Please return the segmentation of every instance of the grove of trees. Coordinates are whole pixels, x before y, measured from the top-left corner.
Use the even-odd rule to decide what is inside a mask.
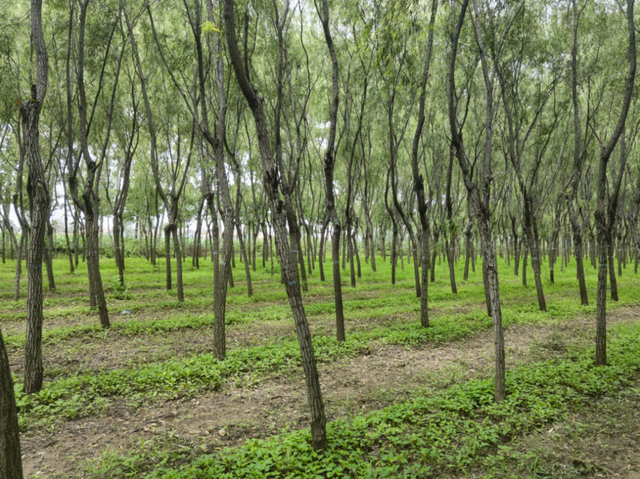
[[[2,261],[15,261],[15,301],[20,300],[20,280],[25,268],[28,280],[23,391],[29,395],[43,389],[43,291],[56,291],[53,257],[64,257],[70,273],[86,260],[88,304],[98,312],[96,319],[106,331],[114,321],[100,267],[107,261],[118,265],[118,288],[128,288],[127,259],[138,255],[166,271],[165,287],[181,302],[189,297],[183,281],[183,265],[212,270],[213,353],[218,361],[226,361],[227,296],[235,281],[246,281],[249,296],[262,289],[280,288],[286,291],[301,355],[311,419],[312,447],[327,449],[325,404],[304,299],[311,275],[325,279],[324,262],[328,256],[332,269],[336,340],[348,341],[342,289],[358,288],[362,272],[388,260],[392,275],[379,280],[395,285],[397,268],[411,268],[420,313],[415,322],[430,328],[429,291],[437,263],[447,262],[452,294],[464,297],[468,270],[482,269],[487,314],[492,318],[495,343],[495,402],[508,397],[500,278],[533,274],[538,308],[542,313],[553,307],[545,296],[545,284],[554,282],[554,269],[575,268],[575,304],[597,304],[594,365],[607,365],[607,301],[618,301],[617,278],[629,263],[637,273],[640,250],[640,165],[636,140],[640,127],[640,106],[636,84],[636,16],[633,0],[488,1],[476,0],[291,1],[287,0],[199,1],[32,0],[28,2],[0,2],[0,220]],[[0,332],[0,479],[22,477],[12,375]],[[584,275],[587,268],[597,269],[597,296],[589,297]],[[252,284],[251,277],[260,267],[270,270],[273,284]],[[454,265],[464,260],[464,278],[457,278]],[[514,270],[497,270],[500,258]]]

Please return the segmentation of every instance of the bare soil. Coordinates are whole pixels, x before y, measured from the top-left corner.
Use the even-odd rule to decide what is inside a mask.
[[[213,326],[194,329],[187,328],[174,331],[161,331],[150,334],[129,336],[121,334],[116,330],[92,333],[90,336],[72,337],[62,340],[44,341],[43,346],[45,380],[76,374],[95,373],[140,365],[147,365],[181,357],[212,352],[213,336]],[[226,331],[228,349],[260,344],[279,338],[294,337],[295,331],[293,321],[264,321],[256,320],[246,324],[238,324],[227,326]],[[401,313],[383,318],[350,319],[348,328],[352,331],[384,325],[392,322],[396,324],[412,320],[412,315]],[[332,314],[311,316],[309,321],[313,334],[335,335],[335,322]],[[16,375],[22,375],[24,368],[24,348],[9,348],[10,368]],[[137,314],[112,317],[112,323],[129,319],[144,320],[149,317]],[[76,324],[95,324],[96,318],[92,316],[81,320],[75,320]],[[45,329],[54,329],[60,323],[53,320],[46,320]],[[432,314],[437,314],[437,310],[432,310]],[[154,313],[153,317],[157,318],[158,314]]]
[[[285,377],[258,384],[255,388],[235,388],[233,384],[227,384],[222,391],[203,395],[197,399],[156,404],[136,410],[130,409],[123,403],[111,409],[109,417],[94,417],[65,422],[59,421],[52,432],[30,431],[22,436],[23,459],[26,477],[82,477],[82,463],[87,460],[98,459],[105,450],[129,455],[140,441],[160,441],[169,437],[180,447],[203,453],[225,446],[237,445],[250,438],[266,437],[287,429],[308,427],[308,411],[304,380],[300,371],[300,377]],[[370,350],[369,354],[319,366],[328,420],[351,416],[378,409],[407,398],[427,388],[436,388],[490,373],[493,360],[493,335],[489,330],[466,340],[448,344],[413,349],[394,346],[386,346]],[[511,326],[504,332],[508,366],[513,367],[527,361],[542,359],[562,352],[563,348],[572,343],[589,343],[595,331],[594,322],[585,317],[554,325],[530,326]],[[609,316],[609,322],[637,321],[638,309],[614,310]],[[211,344],[210,340],[203,336],[203,343]],[[628,475],[628,479],[639,477]]]

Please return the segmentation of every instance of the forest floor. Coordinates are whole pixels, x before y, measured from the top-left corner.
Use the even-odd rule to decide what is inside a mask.
[[[163,290],[164,271],[138,259],[128,259],[126,277],[128,289],[117,288],[112,260],[101,259],[113,326],[109,332],[101,331],[86,299],[86,270],[67,275],[63,259],[55,262],[58,291],[46,294],[44,335],[45,388],[36,400],[20,395],[24,477],[142,477],[162,468],[180,469],[205,456],[225,454],[242,447],[248,440],[284,437],[309,425],[304,376],[295,355],[273,358],[281,349],[295,353],[295,334],[284,292],[266,270],[254,272],[254,296],[248,299],[241,263],[235,271],[236,287],[229,291],[227,339],[230,358],[240,358],[216,377],[215,387],[203,379],[199,361],[210,356],[213,337],[210,263],[205,262],[200,270],[185,268],[185,303],[177,303],[174,292]],[[314,271],[304,298],[314,338],[321,341],[317,347],[327,421],[347,422],[433,395],[492,377],[494,356],[491,320],[486,318],[480,273],[472,273],[468,281],[459,281],[459,295],[450,293],[444,264],[436,270],[437,282],[430,284],[431,317],[434,327],[427,333],[417,326],[419,306],[412,283],[412,264],[399,271],[397,285],[389,284],[389,266],[379,258],[377,274],[363,263],[363,277],[356,288],[344,287],[347,345],[336,344],[330,275],[323,284]],[[593,395],[587,405],[509,437],[508,443],[480,454],[484,458],[447,470],[447,477],[605,477],[640,478],[640,375],[632,376],[605,394]],[[551,360],[562,362],[592,347],[595,330],[594,307],[579,307],[570,264],[553,285],[544,281],[549,313],[538,312],[534,285],[525,288],[505,263],[500,268],[508,369],[513,370]],[[24,300],[14,302],[11,278],[15,264],[0,265],[1,326],[7,342],[12,370],[19,384],[23,370]],[[614,339],[619,328],[636,327],[640,310],[639,280],[628,267],[619,279],[620,301],[610,306],[609,323]],[[595,275],[589,271],[590,295],[595,299]],[[246,365],[246,358],[257,358],[254,365]],[[130,382],[129,388],[113,384]]]

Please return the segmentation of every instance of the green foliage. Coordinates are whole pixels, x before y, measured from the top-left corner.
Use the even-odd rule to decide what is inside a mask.
[[[201,27],[203,32],[206,33],[219,33],[221,32],[213,23],[209,21],[205,21],[202,25]]]
[[[251,386],[269,377],[297,374],[301,371],[297,342],[291,329],[291,334],[250,344],[230,351],[227,363],[217,363],[210,354],[178,358],[129,370],[106,371],[98,374],[81,372],[66,378],[57,372],[55,381],[47,383],[42,396],[20,397],[23,402],[22,424],[29,427],[57,416],[69,418],[106,411],[116,401],[124,397],[138,404],[157,398],[191,397],[204,390],[219,390],[229,381],[233,384]],[[447,278],[443,277],[430,287],[431,328],[422,328],[415,320],[419,305],[410,282],[412,271],[408,268],[398,271],[398,283],[394,288],[380,276],[388,272],[388,263],[380,262],[378,275],[366,270],[359,289],[347,292],[344,303],[347,319],[362,321],[369,326],[348,330],[346,343],[337,343],[332,335],[319,329],[314,339],[318,361],[329,362],[366,352],[383,344],[415,346],[456,341],[492,327],[491,319],[486,316],[479,272],[474,273],[459,295],[450,294]],[[44,344],[53,344],[83,338],[102,341],[108,349],[110,339],[120,337],[133,338],[189,330],[213,328],[209,287],[202,283],[211,274],[207,267],[200,270],[186,268],[187,300],[179,303],[167,292],[162,290],[162,271],[156,270],[142,259],[129,259],[127,269],[128,286],[123,290],[117,283],[113,261],[102,259],[104,277],[112,277],[109,299],[112,304],[112,315],[125,308],[132,314],[118,317],[107,335],[92,318],[86,296],[86,282],[82,268],[74,275],[58,275],[58,292],[78,290],[72,298],[51,294],[46,297]],[[549,311],[543,314],[537,309],[533,289],[523,289],[518,278],[503,277],[501,289],[505,325],[547,323],[595,312],[595,307],[580,307],[575,300],[575,283],[568,267],[564,273],[557,272],[555,285],[547,285]],[[267,292],[263,287],[250,299],[239,284],[228,298],[227,325],[240,327],[258,322],[292,321],[285,293],[279,287]],[[332,319],[334,312],[330,284],[324,284],[312,275],[305,309],[311,321]],[[638,278],[626,275],[620,283],[620,303],[612,304],[612,308],[639,304],[633,292],[638,288]],[[24,320],[24,300],[17,303],[5,302],[7,309],[0,317],[0,321],[9,325]],[[24,334],[5,334],[6,345],[14,352],[24,344]],[[83,324],[65,327],[64,320],[74,317],[84,317]],[[256,273],[256,281],[273,281],[267,271]],[[588,288],[595,288],[595,273],[587,270]],[[0,272],[0,278],[11,278],[11,268],[8,263]],[[47,320],[59,321],[55,328],[47,329]],[[56,268],[62,268],[65,260],[55,260]],[[446,266],[441,267],[438,278],[444,273]]]
[[[488,470],[499,467],[510,450],[508,445],[511,440],[568,416],[591,403],[594,398],[614,393],[640,377],[640,325],[618,327],[609,345],[610,366],[594,368],[591,351],[573,350],[567,357],[523,366],[507,372],[507,399],[498,405],[493,403],[493,385],[491,380],[481,379],[455,385],[433,395],[421,397],[349,420],[338,420],[328,424],[329,448],[320,454],[312,449],[310,435],[307,430],[284,434],[264,440],[249,441],[236,449],[227,448],[214,455],[204,455],[181,467],[156,467],[152,470],[142,467],[139,460],[127,468],[125,460],[109,456],[102,464],[91,468],[91,473],[97,477],[117,470],[136,473],[143,477],[168,479],[191,478],[316,478],[343,477],[348,474],[358,477],[440,477],[444,474],[462,474],[474,467],[482,467]]]

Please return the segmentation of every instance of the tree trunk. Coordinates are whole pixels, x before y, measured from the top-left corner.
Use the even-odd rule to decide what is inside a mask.
[[[541,257],[537,239],[533,238],[527,232],[526,237],[529,243],[529,249],[531,252],[531,263],[534,275],[539,306],[540,311],[546,311],[546,305],[541,278],[541,266],[540,268]]]
[[[491,239],[490,218],[481,216],[478,223],[480,232],[483,252],[484,252],[483,263],[487,265],[486,269],[487,283],[491,306],[491,316],[493,320],[494,332],[495,366],[495,391],[494,393],[496,401],[502,401],[506,397],[504,336],[501,313],[501,306],[499,294],[498,275],[496,256],[495,251],[491,244]]]
[[[354,252],[355,252],[357,267],[357,278],[361,278],[362,274],[361,267],[361,263],[359,253],[359,251],[356,239],[357,231],[357,227],[354,231],[352,238]]]
[[[45,242],[46,227],[50,211],[50,195],[40,152],[39,137],[39,123],[41,107],[46,91],[46,72],[48,61],[41,27],[41,1],[32,0],[31,11],[31,27],[37,52],[38,72],[37,85],[32,85],[31,98],[26,100],[20,107],[24,134],[24,141],[29,167],[29,172],[27,190],[31,205],[31,227],[27,258],[28,274],[27,315],[24,378],[24,392],[28,394],[40,392],[42,386],[43,378],[42,347],[43,301],[43,286],[42,265]],[[44,67],[44,85],[42,85],[42,71]],[[26,239],[27,232],[23,230],[22,235]],[[40,64],[44,61],[45,65]]]
[[[55,280],[53,270],[53,265],[52,261],[55,251],[53,236],[53,227],[49,219],[47,219],[47,237],[48,247],[45,248],[45,260],[47,272],[47,276],[49,285],[49,291],[55,291],[56,289]]]
[[[350,267],[350,278],[352,287],[356,287],[356,279],[354,251],[351,230],[351,226],[352,225],[348,224],[346,230],[346,240],[348,244],[348,255]]]
[[[171,232],[173,239],[174,249],[176,261],[176,273],[177,279],[176,283],[177,287],[177,297],[180,302],[184,301],[183,275],[182,272],[183,269],[182,252],[181,244],[177,228],[173,221],[171,224]]]
[[[98,250],[99,236],[97,226],[94,218],[88,215],[86,218],[87,240],[87,265],[90,285],[94,286],[92,288],[99,314],[101,324],[103,328],[110,328],[110,323],[104,290],[99,267],[99,248]]]
[[[436,259],[438,252],[438,246],[439,234],[438,232],[439,228],[436,224],[434,234],[434,247],[431,253],[430,268],[430,281],[435,283],[435,273]]]
[[[371,256],[371,267],[373,272],[376,272],[376,252],[374,236],[373,229],[370,232],[369,242],[370,246]]]
[[[288,252],[290,248],[282,205],[278,190],[279,186],[279,177],[271,150],[270,136],[267,130],[267,124],[262,101],[258,96],[247,76],[238,47],[235,29],[234,0],[224,0],[224,11],[225,29],[229,57],[234,69],[238,83],[253,113],[263,166],[263,183],[270,205],[276,237],[276,244],[286,279],[285,287],[296,326],[296,332],[301,352],[303,369],[305,373],[308,400],[311,413],[311,427],[312,444],[315,450],[323,450],[327,448],[326,420],[314,350],[309,327],[304,309],[297,271]],[[323,7],[328,10],[326,2]]]
[[[421,279],[421,292],[420,299],[421,305],[420,320],[423,327],[430,327],[428,311],[428,282],[429,264],[430,244],[429,246],[430,233],[428,227],[428,220],[426,217],[426,209],[421,213],[422,218],[421,225],[422,225],[421,236],[421,266],[422,270]],[[421,181],[418,185],[423,186]]]
[[[0,478],[5,479],[22,479],[23,477],[19,431],[16,404],[14,392],[14,386],[10,370],[8,357],[6,352],[1,329],[0,332]]]
[[[340,249],[341,227],[339,221],[333,223],[332,246],[333,280],[334,290],[334,301],[336,312],[336,333],[338,341],[345,341],[345,331],[343,307],[342,297],[340,265]]]
[[[114,250],[115,260],[118,271],[119,283],[121,287],[124,287],[124,258],[123,260],[120,244],[121,231],[120,230],[120,221],[117,216],[118,215],[113,215],[113,224],[114,246]]]
[[[320,279],[323,283],[325,281],[324,264],[324,251],[326,243],[325,239],[327,226],[328,226],[328,219],[323,222],[323,223],[320,235],[319,254],[319,265]]]
[[[19,246],[16,251],[16,268],[14,284],[15,289],[14,292],[14,300],[17,301],[20,299],[20,283],[22,268],[22,254],[24,250],[27,237],[27,233],[23,230],[20,236]]]
[[[257,263],[257,240],[259,232],[258,225],[255,225],[253,233],[252,250],[252,265],[254,273],[256,271]],[[264,238],[263,241],[263,249],[265,249],[264,244]],[[263,265],[263,269],[265,267],[264,263]]]
[[[573,234],[574,250],[576,261],[576,268],[580,294],[581,303],[584,307],[589,304],[584,270],[583,257],[583,241],[581,232],[581,228],[578,222],[577,214],[573,206],[573,202],[571,198],[567,198],[567,202],[570,222]]]
[[[166,288],[168,291],[172,289],[171,254],[171,235],[170,226],[168,225],[164,228],[165,238],[165,253],[166,275]]]
[[[449,271],[450,280],[450,284],[452,293],[457,294],[457,289],[455,275],[455,266],[454,262],[455,260],[454,256],[455,252],[455,248],[453,245],[453,239],[451,242],[447,241],[445,242],[445,246],[447,253],[447,259]]]
[[[247,283],[247,291],[248,297],[251,297],[253,294],[251,278],[250,265],[250,260],[247,253],[240,224],[240,220],[239,215],[236,215],[236,229],[239,243],[240,247],[241,258],[243,259],[244,264]]]
[[[611,301],[618,301],[617,281],[615,273],[614,250],[615,252],[615,235],[609,232],[608,245],[608,266],[611,296]]]
[[[219,244],[218,235],[217,216],[214,203],[210,201],[209,206],[214,218],[214,223],[216,259],[214,261],[214,343],[213,348],[215,358],[222,361],[226,359],[226,333],[225,326],[226,304],[227,289],[229,284],[230,260],[233,244],[233,208],[225,208],[224,213],[225,217],[223,221],[225,228],[223,232],[223,243],[222,254],[219,254]]]
[[[606,336],[607,336],[606,325],[607,278],[608,271],[607,264],[608,255],[606,226],[604,223],[604,214],[601,220],[596,216],[596,223],[598,234],[597,248],[598,264],[598,270],[596,324],[596,354],[595,361],[596,365],[607,365],[607,359]],[[598,210],[595,214],[598,215]]]
[[[522,269],[522,284],[523,286],[527,286],[527,266],[528,260],[529,250],[528,246],[525,246],[524,257],[523,256]]]
[[[392,231],[392,239],[390,255],[390,260],[392,269],[391,274],[391,284],[394,285],[396,284],[396,276],[397,260],[398,238],[398,229],[397,222],[394,216],[392,214],[392,220],[393,224]]]

